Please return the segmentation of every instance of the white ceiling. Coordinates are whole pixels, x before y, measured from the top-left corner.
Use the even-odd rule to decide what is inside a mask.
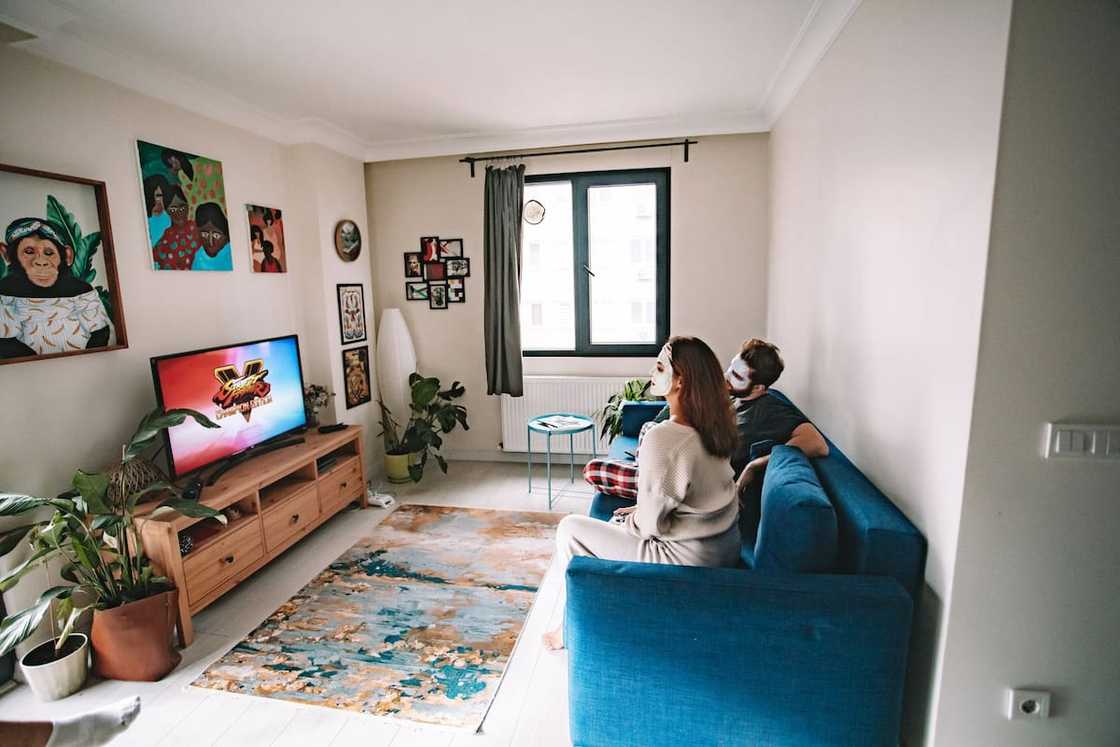
[[[192,0],[183,3],[146,0],[0,0],[0,20],[39,37],[15,46],[282,142],[316,142],[362,159],[375,160],[619,140],[766,131],[840,31],[860,0],[412,0]]]

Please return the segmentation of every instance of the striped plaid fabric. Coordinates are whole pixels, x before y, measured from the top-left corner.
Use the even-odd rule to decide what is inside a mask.
[[[603,459],[591,459],[584,468],[583,474],[587,482],[600,492],[610,495],[633,500],[637,498],[638,490],[638,466],[636,462],[627,460]]]

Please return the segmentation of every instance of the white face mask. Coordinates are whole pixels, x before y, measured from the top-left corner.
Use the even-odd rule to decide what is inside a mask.
[[[733,390],[744,390],[750,383],[749,368],[747,363],[738,355],[733,358],[725,372],[725,378]]]
[[[671,358],[671,349],[670,345],[665,345],[662,349],[653,368],[650,373],[651,384],[650,393],[656,396],[667,396],[672,386],[673,372]]]

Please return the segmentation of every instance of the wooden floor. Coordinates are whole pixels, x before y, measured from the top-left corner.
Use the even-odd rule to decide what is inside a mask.
[[[386,510],[372,509],[341,512],[282,556],[195,618],[196,640],[185,650],[179,668],[159,683],[91,682],[80,692],[54,704],[38,702],[25,685],[0,698],[0,719],[52,719],[91,709],[135,693],[142,697],[142,712],[133,726],[112,744],[151,747],[158,745],[311,746],[414,747],[490,747],[500,745],[568,745],[566,654],[544,651],[540,639],[543,631],[560,623],[560,573],[554,564],[546,576],[500,688],[479,735],[424,727],[408,722],[186,687],[188,683],[331,562],[388,515]],[[492,508],[547,510],[543,476],[528,495],[525,465],[457,461],[445,478],[434,468],[421,485],[387,488],[405,502]],[[566,469],[554,481],[554,512],[586,513],[590,498],[586,485],[566,483]]]

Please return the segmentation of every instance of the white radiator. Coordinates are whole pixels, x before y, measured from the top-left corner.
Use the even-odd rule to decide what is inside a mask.
[[[502,451],[523,453],[527,451],[527,424],[530,419],[548,413],[563,412],[594,417],[606,404],[611,395],[621,391],[630,377],[525,376],[523,380],[524,397],[515,398],[505,395],[501,395]],[[574,447],[576,453],[588,455],[592,453],[590,431],[575,436]],[[551,439],[554,452],[567,454],[569,448],[568,437],[562,436]],[[544,453],[546,445],[546,435],[533,433],[533,453]],[[606,452],[606,441],[602,440],[597,418],[596,433],[600,438],[596,451],[600,456]]]

